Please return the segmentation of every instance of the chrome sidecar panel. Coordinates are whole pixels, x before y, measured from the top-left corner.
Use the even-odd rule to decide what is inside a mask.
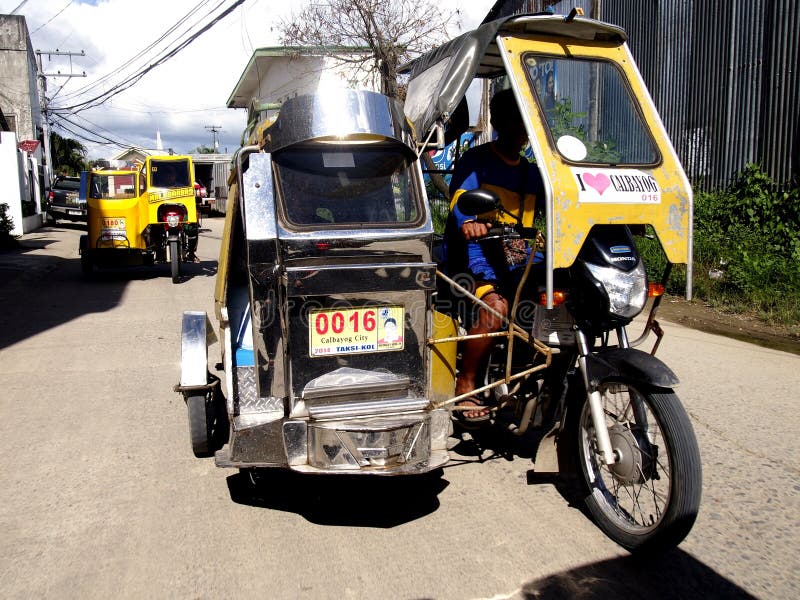
[[[264,141],[266,152],[274,153],[290,146],[314,140],[333,141],[355,136],[370,136],[396,140],[402,143],[410,161],[415,158],[413,151],[406,143],[408,139],[408,131],[402,109],[397,101],[377,93],[361,90],[332,90],[324,94],[298,96],[285,101],[274,125],[267,130]]]
[[[208,383],[207,351],[208,347],[214,340],[213,328],[208,325],[208,318],[206,312],[196,311],[184,311],[182,319],[181,352],[181,368],[180,387],[202,386]]]
[[[289,467],[294,470],[309,473],[323,473],[389,475],[420,473],[439,468],[448,461],[446,441],[452,430],[449,410],[440,410],[340,420],[271,419],[255,417],[237,417],[234,429],[236,435],[226,447],[216,453],[216,465],[222,467],[250,468],[267,467]]]

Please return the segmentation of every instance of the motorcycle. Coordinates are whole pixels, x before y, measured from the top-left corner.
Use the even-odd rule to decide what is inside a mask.
[[[512,319],[505,321],[510,334],[494,349],[486,368],[484,384],[479,390],[495,413],[495,424],[521,437],[537,419],[577,453],[575,468],[583,484],[586,505],[598,526],[610,537],[629,550],[670,547],[680,542],[690,530],[700,503],[701,471],[699,451],[689,418],[672,388],[679,382],[677,376],[655,356],[632,347],[625,329],[644,308],[649,297],[662,298],[663,283],[648,284],[646,271],[628,225],[601,225],[593,227],[572,266],[555,272],[555,307],[547,310],[543,285],[529,281],[535,270],[536,253],[532,251],[511,309]],[[476,189],[462,194],[458,200],[459,211],[472,217],[503,208],[494,192]],[[483,243],[537,234],[520,224],[492,227]],[[440,274],[450,285],[456,296],[466,297],[502,318],[461,284]],[[533,321],[525,324],[525,299],[534,299]],[[527,344],[514,348],[515,337],[521,337]],[[547,369],[535,371],[530,366],[547,364]],[[448,401],[454,403],[472,394],[465,394]],[[521,324],[527,325],[521,336],[516,330]],[[651,316],[648,328],[658,328]]]
[[[149,222],[144,232],[144,237],[149,249],[154,252],[156,260],[169,261],[172,280],[175,284],[181,279],[182,263],[193,260],[197,246],[199,226],[194,187],[194,173],[191,157],[175,155],[147,157],[142,169],[143,196],[147,201]]]
[[[655,316],[672,264],[687,264],[687,284],[691,281],[691,190],[618,27],[572,14],[515,16],[488,23],[433,50],[407,66],[409,81],[404,105],[374,92],[355,90],[296,95],[281,105],[277,116],[250,115],[249,143],[236,152],[215,290],[216,332],[205,312],[188,311],[183,314],[180,383],[174,387],[186,400],[194,455],[213,456],[217,466],[248,471],[275,467],[309,474],[412,475],[435,471],[447,463],[456,405],[471,394],[483,394],[493,406],[491,426],[527,442],[537,432],[535,468],[540,469],[548,446],[558,449],[562,474],[577,473],[591,517],[610,538],[634,553],[674,547],[688,535],[700,506],[701,458],[689,419],[673,391],[678,377],[656,357],[637,348],[650,334],[663,335]],[[531,214],[490,231],[492,237],[522,237],[534,244],[502,330],[488,335],[497,341],[477,391],[455,395],[460,344],[475,306],[489,310],[460,274],[449,272],[441,262],[420,159],[422,153],[441,149],[465,129],[466,91],[474,77],[502,81],[514,91],[530,142],[531,154],[544,182],[545,224],[534,230]],[[632,234],[645,226],[654,230],[668,261],[660,282],[650,284]],[[458,197],[459,210],[474,215],[505,209],[489,191],[477,190]],[[646,305],[652,295],[645,333],[630,342],[626,329]],[[210,345],[219,342],[224,376],[217,378],[208,367]]]
[[[150,247],[154,249],[156,257],[164,261],[168,260],[170,264],[171,276],[174,283],[179,281],[182,270],[182,263],[191,260],[191,255],[187,231],[192,225],[188,220],[188,211],[185,204],[166,202],[158,207],[157,215],[158,223],[150,225],[147,232]]]

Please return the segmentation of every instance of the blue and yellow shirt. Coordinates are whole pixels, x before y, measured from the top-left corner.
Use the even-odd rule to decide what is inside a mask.
[[[503,267],[485,252],[483,245],[479,241],[464,242],[462,237],[460,241],[454,237],[461,236],[460,229],[465,222],[474,220],[513,224],[514,220],[511,216],[495,211],[476,216],[467,216],[459,211],[457,205],[458,198],[463,192],[475,189],[487,189],[497,194],[504,208],[513,214],[521,217],[523,226],[532,228],[535,215],[537,198],[540,202],[544,199],[543,183],[537,167],[522,156],[511,162],[499,153],[493,142],[469,149],[458,162],[450,184],[451,206],[445,238],[446,254],[451,265],[451,253],[462,252],[466,243],[467,268],[477,279],[485,281],[500,281],[506,273],[498,272]]]

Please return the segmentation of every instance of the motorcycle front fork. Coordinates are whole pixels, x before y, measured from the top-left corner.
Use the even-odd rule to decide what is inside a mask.
[[[590,379],[587,359],[591,350],[585,334],[576,327],[575,334],[579,352],[578,363],[586,392],[592,418],[598,452],[606,465],[612,465],[620,460],[620,456],[612,447],[600,393],[596,386],[591,384]],[[630,347],[624,327],[618,327],[617,332],[619,347],[624,348]]]

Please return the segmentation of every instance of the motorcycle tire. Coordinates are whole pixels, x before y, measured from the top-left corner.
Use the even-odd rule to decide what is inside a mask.
[[[599,386],[613,449],[621,458],[614,465],[605,465],[596,449],[593,423],[588,401],[584,401],[581,411],[575,411],[577,418],[573,430],[577,438],[578,471],[585,496],[585,504],[595,523],[607,536],[632,553],[658,553],[677,546],[689,533],[697,516],[701,497],[702,477],[700,453],[690,421],[678,398],[671,389],[637,387],[621,381],[607,381]]]
[[[169,240],[169,255],[171,271],[172,282],[177,283],[181,274],[181,260],[179,244],[179,240]]]
[[[193,453],[198,458],[210,456],[212,450],[211,437],[211,431],[209,415],[209,409],[205,394],[187,397],[187,404],[190,428],[190,437]]]

